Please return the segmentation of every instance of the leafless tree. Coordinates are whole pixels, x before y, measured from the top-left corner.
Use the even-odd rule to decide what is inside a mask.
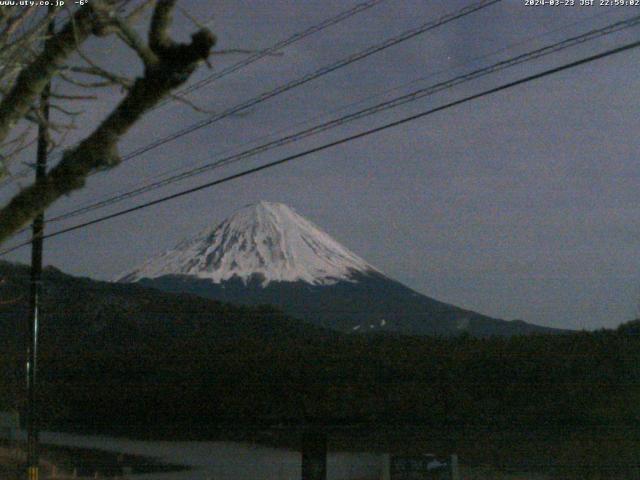
[[[206,62],[215,43],[215,36],[207,28],[200,28],[191,35],[191,42],[177,43],[168,34],[177,0],[144,0],[136,5],[126,0],[92,0],[75,10],[51,9],[43,12],[42,7],[0,7],[0,178],[8,174],[7,163],[34,142],[34,131],[39,124],[46,123],[51,134],[48,140],[51,148],[62,143],[65,135],[81,112],[74,110],[73,104],[92,100],[99,89],[116,85],[123,90],[122,98],[92,132],[72,147],[64,151],[60,160],[47,174],[45,180],[23,188],[8,202],[0,208],[0,244],[25,225],[59,198],[83,187],[88,175],[96,170],[109,169],[119,164],[118,143],[125,134],[142,116],[184,83],[202,62]],[[83,49],[83,44],[92,37],[105,37],[113,34],[137,55],[144,67],[142,74],[133,80],[97,64]],[[75,86],[73,95],[53,90],[50,95],[51,105],[66,121],[52,122],[43,117],[39,104],[41,95],[54,76],[59,83]],[[133,27],[144,15],[145,9],[151,12],[146,39]],[[62,25],[51,32],[47,27],[53,18]]]

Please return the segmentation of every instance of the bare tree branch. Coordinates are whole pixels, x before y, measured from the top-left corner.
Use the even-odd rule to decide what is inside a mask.
[[[56,93],[50,93],[50,97],[55,99],[73,101],[77,101],[96,100],[98,97],[95,95],[72,95]]]
[[[130,88],[131,82],[127,79],[109,71],[101,67],[96,63],[87,55],[83,52],[81,48],[77,48],[78,55],[90,66],[88,67],[81,67],[71,70],[83,73],[82,72],[107,79],[114,84],[118,84],[126,88]]]
[[[183,96],[178,95],[174,94],[169,94],[168,97],[178,102],[186,105],[192,109],[197,112],[206,114],[210,114],[210,115],[215,113],[215,111],[204,108],[196,104],[190,100]]]
[[[149,46],[157,55],[162,56],[162,52],[167,49],[171,48],[173,42],[169,36],[169,30],[172,19],[174,6],[177,0],[159,0],[154,11],[151,21],[149,33]]]
[[[72,77],[64,73],[60,72],[59,77],[64,81],[68,83],[79,87],[86,88],[103,88],[115,85],[115,83],[111,81],[90,82],[86,82],[76,79],[72,78]]]
[[[34,5],[22,10],[19,14],[9,19],[5,28],[0,34],[0,43],[4,44],[9,37],[25,22],[27,18],[31,16],[35,11],[37,7]]]
[[[149,48],[130,25],[130,24],[121,19],[116,19],[119,35],[133,50],[137,52],[140,57],[143,61],[145,65],[152,65],[158,62],[158,58],[154,52]]]
[[[95,6],[102,4],[102,0],[93,0],[93,3],[80,8],[73,16],[73,22],[69,21],[60,32],[53,36],[47,43],[43,51],[31,64],[24,68],[18,76],[12,88],[0,103],[0,142],[5,139],[13,127],[29,110],[64,60],[75,50],[77,45],[86,39],[95,29],[96,10]]]
[[[87,82],[71,77],[63,72],[59,73],[60,77],[69,83],[86,88],[102,88],[115,85],[119,85],[127,90],[133,85],[133,81],[127,78],[118,75],[103,69],[97,66],[92,67],[67,67],[68,71],[81,74],[103,78],[107,81],[101,82]]]
[[[171,40],[168,33],[175,0],[159,0],[153,13],[149,35],[149,47],[158,58],[153,64],[145,64],[144,75],[135,81],[124,98],[94,132],[72,149],[65,152],[60,162],[48,173],[43,181],[23,189],[0,211],[0,244],[60,197],[84,186],[87,175],[93,171],[111,168],[120,162],[117,147],[118,141],[143,115],[157,104],[174,89],[184,83],[199,64],[206,60],[215,42],[215,37],[207,30],[200,30],[192,35],[192,41],[187,44],[177,43]],[[83,32],[90,27],[84,26]],[[76,19],[79,25],[81,19]]]
[[[133,11],[129,13],[126,19],[129,24],[135,23],[145,10],[151,5],[155,3],[155,0],[143,0],[143,2],[138,5]]]
[[[75,111],[69,110],[57,104],[51,104],[50,108],[54,110],[56,110],[64,114],[65,115],[72,117],[76,117],[86,112],[82,111]]]

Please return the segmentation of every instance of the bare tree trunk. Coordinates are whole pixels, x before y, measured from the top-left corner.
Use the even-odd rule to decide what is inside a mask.
[[[115,167],[120,163],[117,147],[118,141],[144,114],[156,105],[174,89],[184,83],[201,62],[206,60],[216,40],[212,33],[204,29],[193,34],[189,44],[173,43],[168,34],[172,11],[176,0],[159,0],[154,11],[149,34],[148,45],[123,21],[109,17],[109,26],[102,23],[96,26],[96,15],[91,16],[86,12],[96,12],[96,5],[106,5],[98,0],[93,0],[93,10],[83,9],[76,14],[76,35],[80,31],[80,38],[84,39],[93,31],[104,32],[112,28],[118,29],[136,51],[145,64],[144,75],[135,81],[125,97],[106,119],[96,129],[76,147],[65,152],[60,162],[46,176],[43,181],[23,189],[0,211],[0,244],[59,198],[84,186],[87,176],[93,171]],[[56,47],[47,48],[37,60],[20,75],[14,88],[0,105],[0,142],[15,121],[25,114],[32,103],[30,99],[40,93],[63,59],[76,47],[76,42],[69,38],[68,25],[49,42]],[[25,85],[24,77],[32,75],[35,79],[35,84]]]

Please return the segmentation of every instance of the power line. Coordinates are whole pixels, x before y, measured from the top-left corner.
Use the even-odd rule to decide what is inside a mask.
[[[503,0],[480,0],[480,1],[444,15],[436,20],[425,23],[417,27],[407,30],[396,36],[348,56],[329,65],[265,92],[242,103],[236,105],[222,112],[150,143],[132,151],[122,157],[121,161],[126,162],[156,148],[223,119],[249,109],[267,100],[305,84],[311,81],[333,72],[372,55],[434,29],[502,1]]]
[[[542,78],[564,71],[613,55],[634,49],[640,46],[640,41],[637,41],[593,55],[510,82],[416,114],[347,137],[285,157],[281,159],[253,168],[173,194],[85,222],[43,236],[43,238],[51,238],[115,218],[209,188],[271,168],[340,145],[392,128],[399,126],[450,108]],[[0,252],[1,257],[31,243],[31,241],[27,241]]]
[[[348,10],[344,11],[333,17],[326,19],[320,23],[309,28],[301,32],[296,33],[284,40],[270,46],[265,49],[255,53],[232,65],[199,81],[192,84],[175,94],[179,96],[185,95],[190,93],[214,82],[251,64],[311,35],[343,21],[359,13],[371,8],[386,0],[371,0],[359,4]],[[155,107],[156,109],[172,100],[167,99]]]
[[[456,11],[447,13],[439,18],[403,32],[399,35],[388,39],[379,44],[374,45],[297,79],[260,95],[248,101],[230,108],[225,111],[206,120],[199,122],[173,134],[157,140],[122,157],[122,163],[131,159],[215,122],[253,106],[275,96],[343,67],[431,30],[490,6],[503,0],[482,0],[473,4],[468,5]],[[54,220],[61,220],[60,216]]]
[[[342,12],[335,16],[326,19],[321,22],[293,35],[262,50],[254,53],[240,61],[225,68],[219,72],[213,74],[197,82],[174,94],[174,96],[183,96],[212,83],[219,79],[238,71],[247,66],[273,54],[278,51],[325,29],[346,20],[387,0],[370,0],[358,4],[351,8]],[[13,181],[17,178],[22,178],[28,175],[32,169],[26,169],[12,176],[0,181],[0,189]],[[156,105],[152,110],[159,108],[168,103],[174,100],[174,98],[169,98]]]
[[[230,152],[235,148],[247,146],[253,143],[270,139],[277,134],[284,133],[294,127],[306,125],[310,122],[364,103],[368,101],[399,90],[442,74],[487,58],[548,35],[559,32],[594,19],[612,14],[617,10],[612,8],[604,13],[595,14],[584,19],[566,24],[558,28],[546,31],[538,35],[530,36],[501,48],[466,61],[418,78],[406,83],[387,89],[332,110],[327,111],[310,119],[301,121],[272,133],[255,138],[225,149],[218,153],[223,154]],[[185,166],[175,167],[169,170],[143,178],[135,184],[130,187],[135,189],[149,186],[147,181],[165,177],[165,181],[173,177],[166,177],[185,168],[196,167],[199,162],[192,162]],[[135,191],[124,189],[99,202],[92,201],[83,203],[74,210],[63,214],[66,218],[73,215],[81,213],[80,210],[98,205],[122,195],[128,196]],[[216,168],[218,163],[222,164],[222,160],[201,166]],[[60,216],[50,220],[61,219]],[[241,155],[247,152],[242,152],[235,155]],[[618,7],[618,11],[623,9]]]
[[[640,23],[639,15],[585,33],[493,64],[433,85],[426,87],[381,103],[272,141],[267,143],[198,167],[150,184],[144,185],[140,187],[76,209],[51,218],[48,222],[54,222],[74,217],[157,189],[229,164],[302,139],[368,116],[447,90],[456,86],[505,69],[549,55],[560,51],[636,25]]]
[[[207,119],[195,123],[187,127],[130,152],[122,158],[122,163],[127,161],[211,124],[250,108],[274,97],[298,87],[323,76],[338,70],[372,55],[456,20],[488,7],[503,0],[480,0],[480,1],[462,8],[454,12],[448,13],[435,20],[423,24],[417,27],[407,30],[396,36],[348,56],[331,64],[284,84],[228,109]]]

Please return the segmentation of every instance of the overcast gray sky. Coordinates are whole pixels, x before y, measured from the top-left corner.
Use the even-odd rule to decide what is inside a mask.
[[[107,280],[208,226],[216,224],[243,205],[261,200],[285,202],[390,276],[431,297],[500,318],[518,318],[543,325],[574,328],[612,327],[637,316],[640,297],[640,239],[639,166],[640,51],[633,50],[441,112],[423,119],[303,159],[45,242],[45,262],[73,274]],[[525,0],[507,0],[370,57],[257,106],[249,114],[226,119],[90,179],[87,189],[57,203],[49,216],[149,181],[156,174],[217,159],[223,151],[241,151],[262,137],[273,138],[346,112],[338,109],[376,94],[364,106],[624,18],[640,14],[640,7],[525,6]],[[190,98],[209,109],[220,111],[354,52],[468,4],[472,0],[388,0],[360,14],[195,92]],[[313,0],[183,1],[182,6],[199,20],[207,21],[219,39],[218,48],[262,49],[358,3],[354,1]],[[49,226],[50,231],[192,186],[439,105],[472,93],[639,38],[640,28],[635,28],[484,78],[396,109],[91,214]],[[174,102],[149,114],[121,144],[123,154],[207,116]],[[134,56],[104,40],[88,46],[102,64],[131,74],[139,69]],[[94,106],[77,138],[94,125],[118,97],[115,92]],[[183,38],[195,28],[184,16],[176,16],[175,34]],[[236,62],[240,56],[213,56],[214,70]],[[28,261],[28,248],[10,256],[10,260]],[[192,82],[212,74],[203,66]],[[14,190],[4,188],[0,193],[5,201]]]

